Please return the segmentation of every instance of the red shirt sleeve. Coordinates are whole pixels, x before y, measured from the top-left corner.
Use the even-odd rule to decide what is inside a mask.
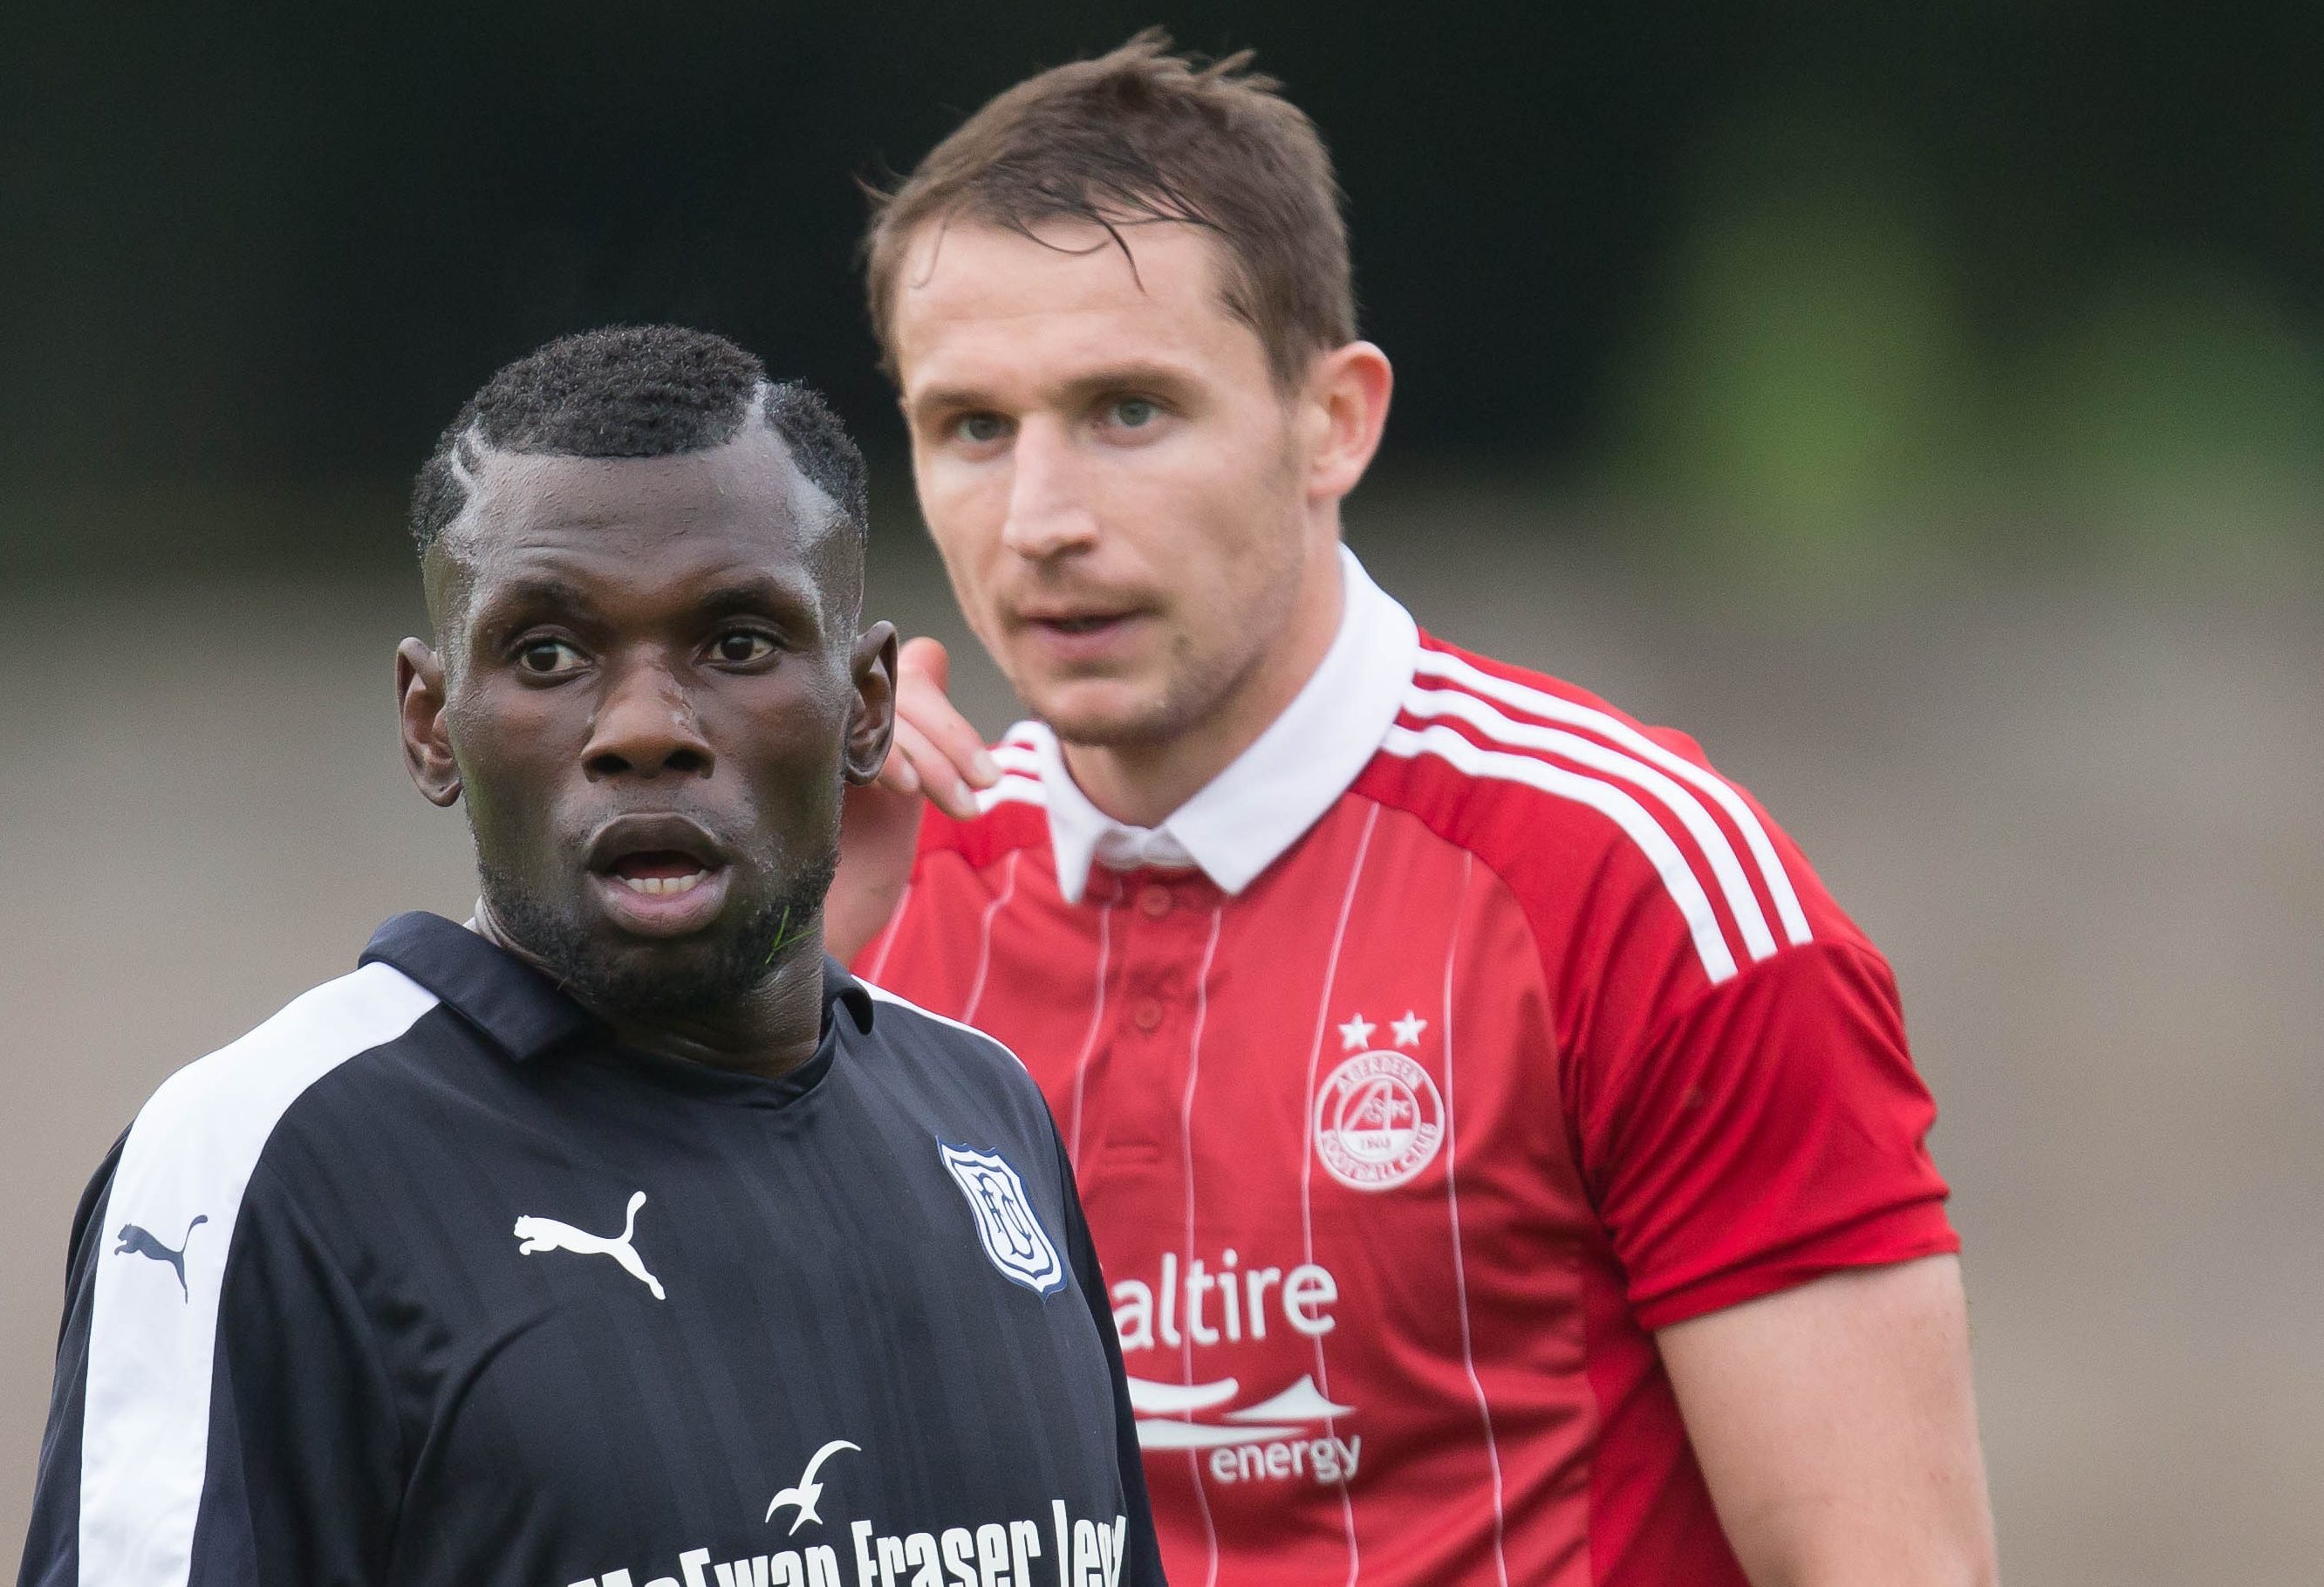
[[[1628,1298],[1642,1325],[1653,1330],[1850,1267],[1885,1264],[1960,1249],[1941,1205],[1948,1190],[1924,1148],[1935,1105],[1910,1061],[1894,979],[1885,961],[1860,940],[1819,941],[1787,948],[1698,993],[1650,1030],[1627,1062],[1604,1074],[1582,1125],[1581,1146],[1605,1224],[1628,1276]]]

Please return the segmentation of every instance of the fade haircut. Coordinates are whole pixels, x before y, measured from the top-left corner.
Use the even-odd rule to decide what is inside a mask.
[[[1036,228],[1062,219],[1097,225],[1136,266],[1120,227],[1159,221],[1186,222],[1216,234],[1224,256],[1223,305],[1258,334],[1278,388],[1294,388],[1315,355],[1354,339],[1355,306],[1341,193],[1325,144],[1308,116],[1281,97],[1277,79],[1250,71],[1248,50],[1206,64],[1175,52],[1166,32],[1152,27],[1106,55],[1042,71],[1001,94],[945,138],[893,189],[871,190],[873,214],[864,244],[871,319],[887,373],[898,374],[892,323],[907,245],[926,224],[964,219],[1001,226],[1041,242]]]
[[[780,438],[798,469],[832,502],[860,552],[868,524],[864,464],[853,442],[820,395],[802,383],[770,382],[760,360],[721,337],[677,326],[604,328],[557,339],[501,369],[461,409],[417,475],[410,505],[410,531],[422,556],[466,505],[473,476],[486,454],[496,451],[598,458],[656,457],[712,448],[731,442],[755,411]]]

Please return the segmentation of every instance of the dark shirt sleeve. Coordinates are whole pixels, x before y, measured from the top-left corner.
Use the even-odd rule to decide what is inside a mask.
[[[87,1362],[100,1216],[126,1133],[114,1144],[84,1192],[75,1213],[68,1252],[65,1310],[60,1336],[51,1402],[37,1466],[32,1512],[20,1566],[19,1587],[62,1587],[78,1582],[78,1481]]]
[[[69,1299],[19,1587],[95,1587],[180,1576],[190,1587],[363,1587],[384,1579],[401,1484],[398,1426],[362,1311],[347,1279],[262,1160],[239,1201],[194,1224],[147,1231],[129,1200],[157,1204],[170,1179],[149,1143],[140,1195],[124,1193],[117,1149],[93,1183],[74,1236]]]
[[[1105,1352],[1113,1398],[1117,1451],[1128,1529],[1125,1581],[1138,1587],[1164,1587],[1165,1579],[1127,1385],[1126,1371],[1102,1268],[1079,1200],[1074,1175],[1061,1138],[1056,1137],[1052,1127],[1061,1181],[1069,1257],[1077,1283],[1091,1309]]]

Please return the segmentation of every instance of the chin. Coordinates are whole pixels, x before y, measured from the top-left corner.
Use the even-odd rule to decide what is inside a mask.
[[[747,992],[763,975],[775,921],[731,912],[712,926],[681,937],[639,937],[599,918],[578,930],[526,941],[582,1001],[604,1013],[636,1019],[663,1018],[720,1008]]]
[[[572,985],[585,1002],[609,1013],[644,1020],[710,1011],[729,1005],[748,992],[762,974],[758,945],[737,941],[732,933],[706,932],[686,939],[661,941],[627,937],[592,953],[586,952],[573,968]]]
[[[485,901],[499,928],[552,974],[567,992],[601,1015],[650,1021],[711,1011],[732,1005],[766,978],[781,947],[812,930],[831,877],[830,863],[806,866],[788,888],[733,898],[715,923],[681,937],[650,937],[626,931],[578,898],[557,904],[528,894],[501,875],[484,873]]]
[[[1073,678],[1052,681],[1018,691],[1032,711],[1065,742],[1093,748],[1132,751],[1160,746],[1184,736],[1222,709],[1250,672],[1250,659],[1226,658],[1182,658],[1180,666],[1166,672],[1157,669],[1130,677]]]
[[[1148,690],[1129,690],[1116,684],[1069,684],[1029,701],[1031,710],[1065,743],[1104,748],[1130,748],[1166,741],[1183,730],[1184,723],[1167,697]]]

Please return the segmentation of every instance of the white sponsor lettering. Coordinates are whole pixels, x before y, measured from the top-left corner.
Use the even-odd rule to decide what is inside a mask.
[[[1117,1514],[1111,1527],[1085,1518],[1073,1518],[1062,1500],[1052,1500],[1052,1519],[1056,1540],[1059,1587],[1119,1587],[1126,1540],[1127,1518]]]
[[[789,1550],[718,1564],[713,1567],[716,1587],[848,1587],[835,1547],[817,1544],[802,1550]],[[617,1569],[571,1583],[569,1587],[635,1587],[634,1578],[628,1569]],[[701,1565],[710,1560],[710,1550],[695,1548],[679,1556],[687,1587],[702,1582]],[[647,1582],[644,1587],[681,1587],[678,1577],[659,1577]]]
[[[1355,1415],[1355,1407],[1333,1402],[1319,1391],[1311,1374],[1263,1401],[1222,1411],[1240,1391],[1237,1379],[1192,1385],[1160,1383],[1132,1377],[1127,1382],[1139,1442],[1145,1451],[1206,1451],[1210,1470],[1222,1481],[1303,1477],[1323,1484],[1351,1481],[1358,1468],[1361,1437],[1340,1440],[1334,1423]],[[1204,1413],[1215,1413],[1214,1419],[1194,1420]]]
[[[1111,1285],[1110,1297],[1121,1347],[1127,1354],[1158,1346],[1176,1348],[1189,1341],[1197,1345],[1267,1340],[1275,1319],[1304,1337],[1319,1338],[1337,1326],[1330,1310],[1340,1296],[1334,1276],[1320,1264],[1304,1263],[1291,1268],[1243,1266],[1236,1250],[1223,1250],[1214,1267],[1199,1256],[1190,1259],[1182,1274],[1176,1252],[1163,1253],[1157,1284],[1126,1278]]]
[[[1335,1329],[1339,1287],[1333,1273],[1320,1264],[1248,1265],[1230,1248],[1213,1260],[1163,1252],[1155,1281],[1126,1277],[1111,1285],[1110,1297],[1120,1345],[1132,1372],[1128,1383],[1140,1446],[1147,1451],[1198,1451],[1221,1481],[1299,1478],[1323,1483],[1345,1482],[1356,1472],[1360,1438],[1341,1440],[1333,1423],[1355,1415],[1355,1407],[1333,1403],[1307,1375],[1267,1399],[1229,1409],[1242,1393],[1241,1380],[1228,1375],[1200,1382],[1171,1382],[1142,1378],[1139,1352],[1266,1341],[1273,1332],[1318,1341]]]
[[[1335,1279],[1328,1270],[1312,1264],[1294,1269],[1286,1280],[1284,1290],[1284,1306],[1287,1320],[1298,1333],[1318,1338],[1336,1326],[1335,1319],[1321,1308],[1330,1307],[1339,1296]]]
[[[1127,1545],[1127,1516],[1117,1514],[1108,1522],[1073,1517],[1063,1500],[1052,1500],[1048,1536],[1056,1540],[1053,1553],[1044,1547],[1045,1527],[1029,1518],[931,1531],[881,1533],[868,1519],[851,1523],[853,1579],[835,1545],[822,1545],[715,1562],[710,1548],[690,1548],[678,1556],[679,1575],[651,1578],[642,1587],[1120,1587]],[[617,1569],[570,1583],[568,1587],[639,1587],[632,1570]]]
[[[1362,1440],[1360,1434],[1346,1440],[1327,1436],[1306,1440],[1244,1444],[1212,1449],[1208,1461],[1211,1476],[1222,1483],[1312,1475],[1314,1481],[1323,1485],[1353,1480],[1358,1471]]]

